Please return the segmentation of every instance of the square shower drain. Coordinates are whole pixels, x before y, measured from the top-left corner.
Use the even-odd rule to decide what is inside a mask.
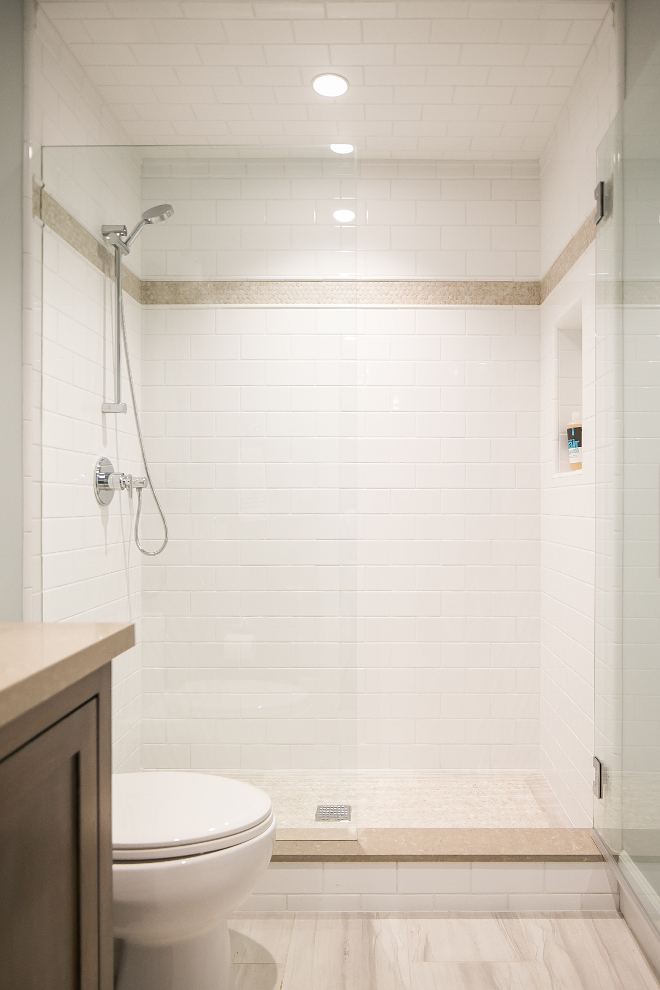
[[[343,821],[351,821],[351,805],[317,805],[315,820],[318,822]]]

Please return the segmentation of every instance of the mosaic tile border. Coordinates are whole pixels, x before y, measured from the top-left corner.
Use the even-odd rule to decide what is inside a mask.
[[[540,303],[544,302],[552,291],[562,280],[588,248],[596,239],[595,209],[584,221],[579,229],[542,278],[540,284]]]
[[[330,280],[278,281],[143,281],[142,286],[142,302],[146,305],[355,305],[364,306],[375,305],[400,306],[477,305],[536,306],[540,304],[539,282],[493,281],[397,281],[359,280],[349,282]]]
[[[622,290],[620,289],[619,295],[623,297],[623,302],[628,305],[645,306],[647,305],[657,307],[660,302],[660,280],[645,279],[641,279],[637,281],[627,280]]]
[[[124,288],[135,300],[144,305],[283,305],[433,306],[444,305],[502,306],[538,306],[545,300],[595,239],[596,229],[592,212],[540,281],[418,280],[238,280],[234,281],[140,280],[128,267],[124,269]],[[115,277],[113,254],[67,211],[35,180],[33,184],[33,214],[111,280]]]
[[[33,180],[33,215],[37,217],[84,258],[110,279],[114,281],[114,254],[98,240],[42,187]],[[124,263],[122,283],[126,292],[140,304],[142,298],[142,282]]]

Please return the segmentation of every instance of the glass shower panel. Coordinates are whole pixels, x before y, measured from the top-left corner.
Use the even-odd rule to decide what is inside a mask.
[[[595,825],[655,923],[660,926],[660,589],[658,526],[660,453],[660,141],[657,108],[660,97],[660,52],[656,52],[638,77],[602,150],[601,168],[609,156],[614,176],[613,215],[599,230],[597,239],[599,304],[599,434],[596,680],[596,753],[605,764],[604,797],[595,801]]]
[[[142,559],[142,769],[181,768],[235,775],[262,785],[273,796],[281,836],[353,838],[357,821],[356,754],[356,439],[357,435],[356,266],[356,159],[319,149],[145,147],[128,149],[45,149],[43,176],[46,190],[72,218],[100,241],[100,222],[135,224],[141,211],[161,202],[172,203],[174,216],[141,234],[141,253],[125,259],[139,283],[142,328],[136,340],[145,444],[169,524],[170,542],[162,556]],[[315,821],[317,805],[352,805],[351,822]],[[147,499],[144,537],[159,540],[160,524]],[[106,213],[103,181],[111,180],[115,165],[119,191],[133,194],[108,198]]]
[[[594,826],[612,851],[621,848],[621,787],[622,621],[623,452],[622,389],[623,355],[622,267],[623,197],[621,157],[621,120],[617,117],[598,150],[598,176],[605,184],[606,215],[597,228],[596,251],[596,299],[597,313],[596,336],[596,484],[595,503],[596,525],[595,630],[595,752],[605,768],[603,778],[606,783],[602,798],[594,801]]]

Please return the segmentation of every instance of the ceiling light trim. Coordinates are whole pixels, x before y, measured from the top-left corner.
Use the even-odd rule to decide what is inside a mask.
[[[344,95],[348,91],[349,85],[348,81],[342,76],[336,73],[328,72],[317,74],[312,81],[312,87],[318,95],[328,98],[336,98]]]

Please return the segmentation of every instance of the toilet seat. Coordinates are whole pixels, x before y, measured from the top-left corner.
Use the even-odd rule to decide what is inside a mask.
[[[267,794],[250,784],[214,775],[171,771],[153,771],[113,775],[113,861],[118,863],[135,861],[146,862],[202,855],[241,844],[267,831],[273,823],[272,804]]]

